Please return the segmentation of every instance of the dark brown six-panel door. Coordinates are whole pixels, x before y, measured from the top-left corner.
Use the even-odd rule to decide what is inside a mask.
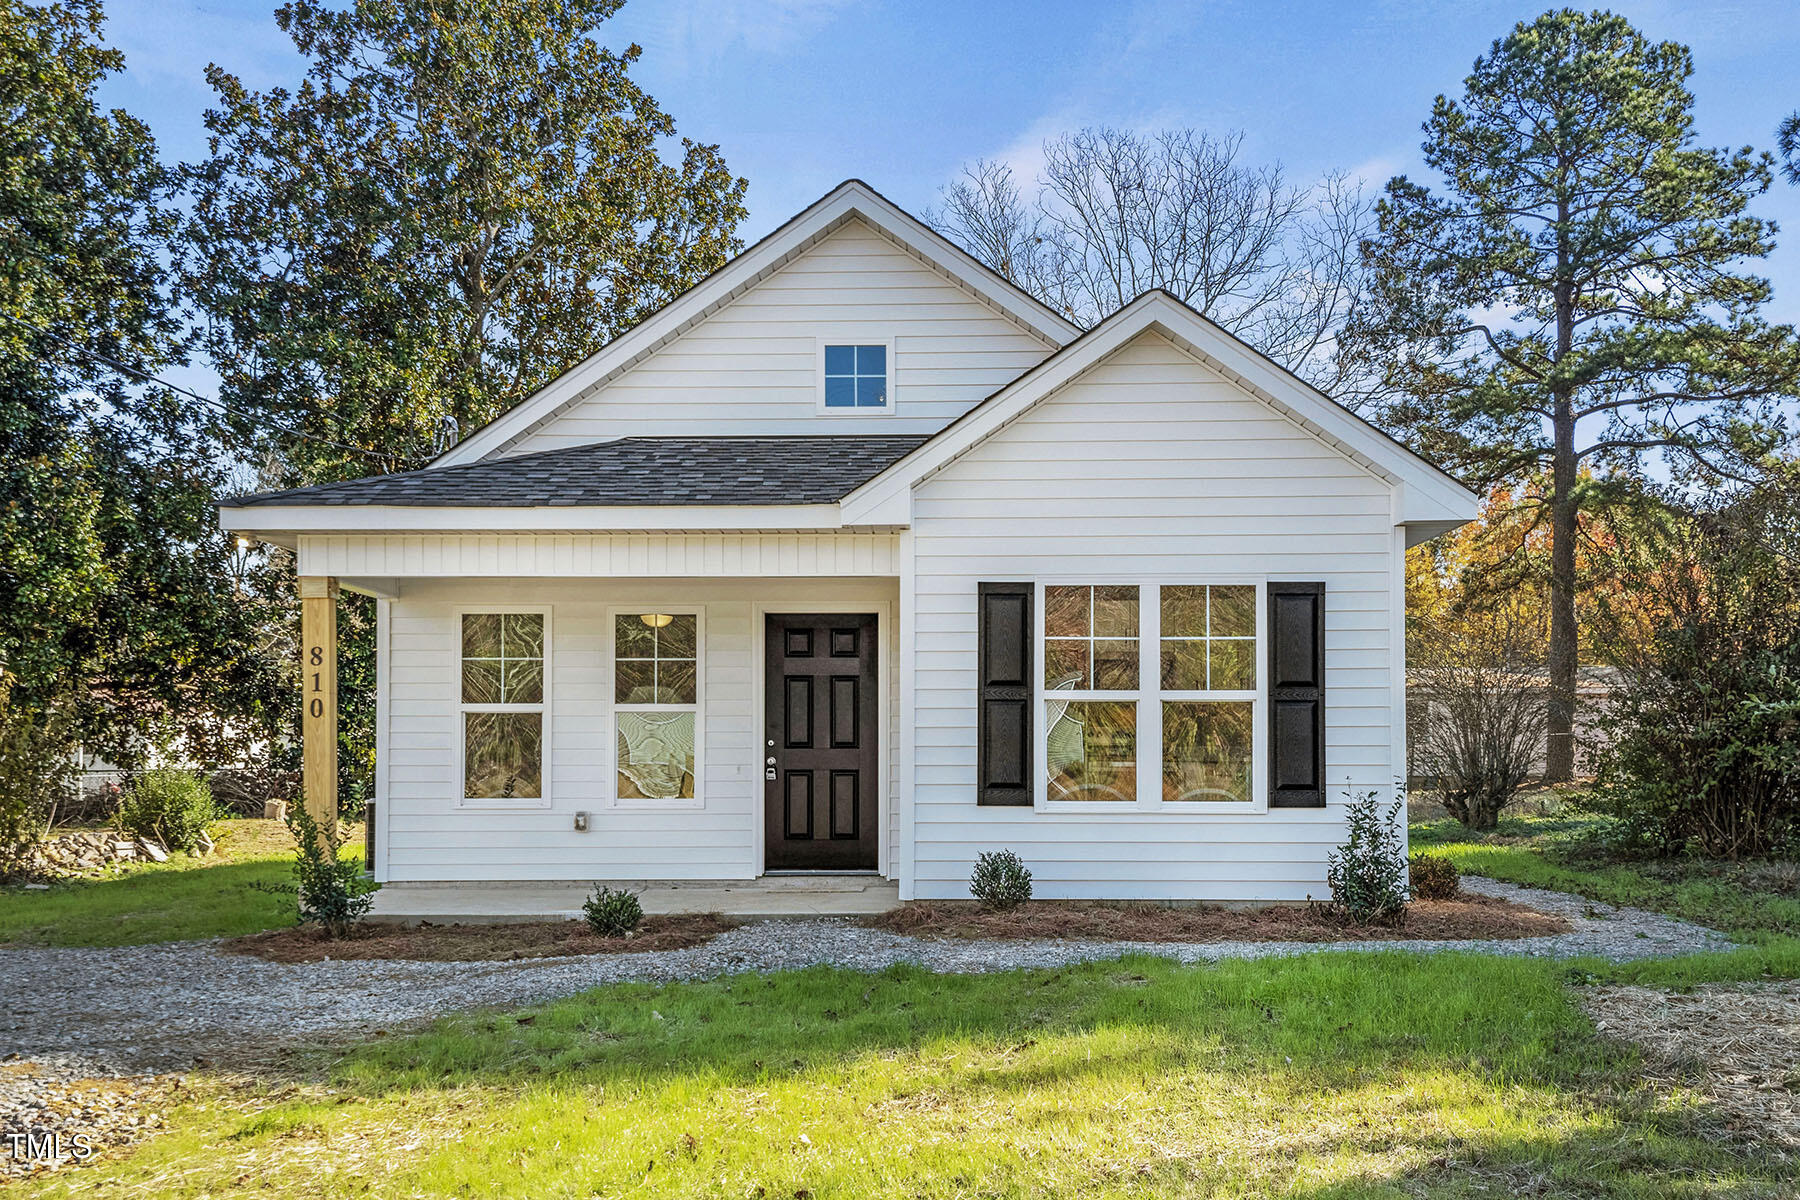
[[[873,870],[878,866],[878,764],[877,626],[875,614],[769,614],[766,618],[766,724],[764,748],[765,870]]]

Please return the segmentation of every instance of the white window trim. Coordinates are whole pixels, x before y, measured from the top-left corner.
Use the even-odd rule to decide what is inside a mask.
[[[620,810],[696,810],[705,809],[706,705],[708,663],[705,606],[692,604],[664,605],[609,606],[606,612],[606,670],[603,685],[605,692],[605,795],[608,808]],[[623,704],[616,702],[617,645],[616,620],[621,615],[637,616],[648,611],[676,615],[693,615],[696,620],[696,697],[693,705],[643,704]],[[620,712],[643,712],[693,711],[695,715],[695,797],[689,798],[654,799],[637,797],[623,798],[618,795],[617,717]]]
[[[818,414],[835,417],[875,417],[891,415],[896,411],[898,395],[896,347],[894,336],[874,337],[849,333],[839,334],[819,334],[815,340],[815,407]],[[880,408],[866,407],[827,407],[825,401],[825,349],[827,345],[885,345],[887,366],[887,403]]]
[[[553,631],[551,607],[546,605],[487,604],[455,607],[452,661],[455,665],[454,687],[457,702],[454,728],[453,789],[459,797],[458,808],[471,811],[494,810],[546,809],[553,806],[552,733],[551,701],[553,694]],[[538,704],[470,704],[462,701],[463,617],[473,614],[534,614],[543,616],[543,700]],[[465,796],[466,714],[473,712],[532,712],[539,712],[542,725],[540,748],[540,797],[511,799]]]
[[[1268,755],[1267,644],[1267,577],[1163,574],[1152,577],[1122,577],[1093,573],[1052,576],[1034,581],[1033,718],[1034,811],[1058,814],[1082,814],[1102,820],[1109,814],[1154,812],[1166,816],[1260,815],[1269,812],[1267,788]],[[1137,586],[1139,590],[1139,688],[1135,691],[1085,691],[1073,693],[1070,699],[1131,701],[1137,705],[1137,799],[1133,802],[1048,799],[1046,703],[1050,697],[1044,683],[1045,635],[1045,588],[1055,586]],[[1160,688],[1161,586],[1253,586],[1255,590],[1255,638],[1256,688],[1248,691],[1164,691]],[[1164,801],[1161,765],[1162,703],[1166,700],[1252,701],[1252,791],[1250,801]]]

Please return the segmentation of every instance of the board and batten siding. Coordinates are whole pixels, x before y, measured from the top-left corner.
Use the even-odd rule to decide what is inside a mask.
[[[1345,788],[1390,790],[1402,766],[1395,758],[1396,564],[1400,543],[1393,524],[1390,487],[1156,333],[1146,333],[916,487],[911,541],[915,592],[912,893],[923,899],[967,897],[972,861],[983,850],[1010,848],[1024,857],[1040,897],[1295,901],[1325,895],[1326,856],[1343,839]],[[1238,814],[1124,812],[1098,805],[1092,814],[976,805],[976,586],[983,580],[1079,579],[1250,576],[1326,582],[1327,807]]]
[[[394,578],[458,576],[483,577],[842,577],[893,577],[898,571],[898,535],[886,531],[771,534],[388,534],[302,535],[298,540],[298,574]]]
[[[897,690],[894,580],[441,580],[406,580],[398,598],[384,602],[379,666],[387,685],[379,735],[384,753],[378,765],[379,864],[382,881],[740,879],[758,874],[762,822],[762,734],[757,722],[764,676],[757,628],[760,611],[882,612],[887,625],[881,644],[887,714],[883,735],[884,862],[891,855],[896,769]],[[611,606],[655,611],[695,606],[704,610],[702,808],[649,809],[611,807]],[[460,609],[512,605],[550,607],[548,807],[487,808],[462,806],[457,771]],[[572,829],[575,811],[590,813],[587,833]]]
[[[679,337],[506,447],[507,456],[630,436],[853,434],[933,434],[974,405],[1056,350],[862,222],[852,219]],[[893,342],[894,411],[885,415],[819,413],[816,338],[853,342]]]

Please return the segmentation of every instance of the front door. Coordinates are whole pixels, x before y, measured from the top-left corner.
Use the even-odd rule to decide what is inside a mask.
[[[766,617],[765,864],[767,870],[871,870],[877,868],[879,803],[878,764],[877,626],[875,614],[770,614]]]

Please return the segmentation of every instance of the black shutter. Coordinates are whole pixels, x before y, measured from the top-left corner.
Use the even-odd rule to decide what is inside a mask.
[[[979,635],[978,656],[978,729],[977,800],[980,805],[1031,806],[1032,720],[1031,690],[1033,619],[1033,585],[1029,583],[983,583],[978,584]]]
[[[1267,585],[1268,605],[1270,728],[1270,806],[1275,807],[1321,807],[1325,805],[1324,583],[1271,582]]]

